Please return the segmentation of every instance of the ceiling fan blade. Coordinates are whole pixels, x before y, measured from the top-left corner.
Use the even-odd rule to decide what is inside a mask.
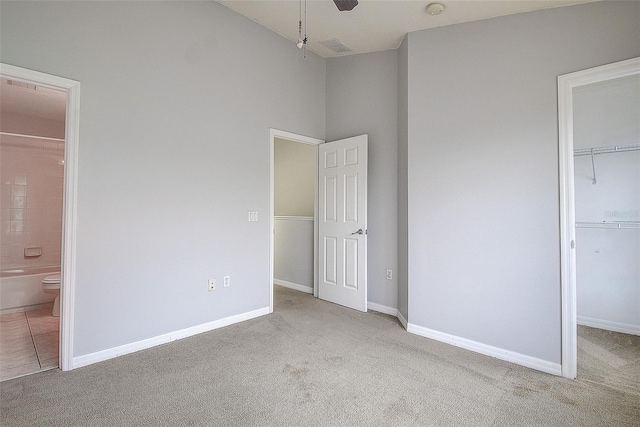
[[[356,0],[333,0],[335,4],[340,11],[351,11],[354,7],[358,5],[358,1]]]

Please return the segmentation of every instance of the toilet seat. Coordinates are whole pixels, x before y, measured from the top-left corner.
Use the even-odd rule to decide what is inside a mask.
[[[42,281],[42,283],[53,284],[58,283],[58,285],[61,281],[61,274],[59,273],[57,274],[45,277]]]
[[[42,281],[43,287],[43,288],[47,290],[51,290],[60,289],[61,279],[61,273],[45,277]]]

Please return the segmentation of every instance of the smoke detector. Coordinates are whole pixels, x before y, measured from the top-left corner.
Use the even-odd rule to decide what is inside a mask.
[[[435,15],[439,15],[443,13],[445,9],[444,5],[440,3],[432,3],[427,6],[426,10],[428,14],[435,16]]]

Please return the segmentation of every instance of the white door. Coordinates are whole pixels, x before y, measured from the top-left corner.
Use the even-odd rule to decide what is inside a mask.
[[[319,179],[319,226],[318,252],[319,260],[319,282],[318,297],[324,300],[362,311],[367,312],[367,157],[368,135],[362,135],[319,145],[318,167]]]

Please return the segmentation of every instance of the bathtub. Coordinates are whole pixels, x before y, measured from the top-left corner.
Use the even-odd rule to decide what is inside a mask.
[[[5,313],[16,312],[27,310],[33,306],[38,306],[42,304],[53,302],[55,295],[42,291],[42,279],[48,276],[61,271],[61,266],[56,266],[22,267],[11,269],[0,270],[0,313],[7,314]]]

